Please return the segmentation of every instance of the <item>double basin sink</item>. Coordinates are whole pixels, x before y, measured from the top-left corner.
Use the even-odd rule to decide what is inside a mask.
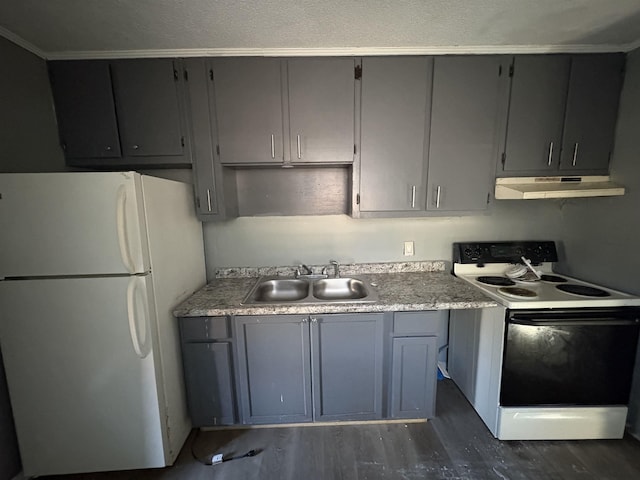
[[[313,276],[301,277],[281,277],[261,277],[242,302],[244,304],[311,304],[334,303],[353,303],[374,302],[378,300],[378,295],[368,282],[356,277],[328,278],[317,278]]]

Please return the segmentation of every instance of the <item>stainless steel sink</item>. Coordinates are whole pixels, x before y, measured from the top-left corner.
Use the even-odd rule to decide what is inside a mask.
[[[314,282],[312,292],[314,297],[323,300],[344,300],[342,299],[356,300],[365,298],[368,294],[367,288],[362,280],[354,278],[328,278]]]
[[[298,279],[272,279],[259,282],[253,290],[251,298],[258,302],[283,302],[300,300],[307,297],[309,293],[309,281]]]
[[[355,277],[335,278],[307,279],[284,277],[261,277],[243,300],[242,304],[314,304],[337,303],[353,303],[374,302],[378,300],[378,295],[366,281]]]

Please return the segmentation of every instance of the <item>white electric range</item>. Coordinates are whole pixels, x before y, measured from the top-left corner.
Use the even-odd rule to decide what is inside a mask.
[[[449,350],[449,373],[494,435],[504,440],[619,438],[623,437],[640,324],[640,298],[553,272],[553,263],[558,260],[554,242],[471,242],[454,244],[454,274],[474,286],[499,303],[498,307],[473,311],[451,311]]]

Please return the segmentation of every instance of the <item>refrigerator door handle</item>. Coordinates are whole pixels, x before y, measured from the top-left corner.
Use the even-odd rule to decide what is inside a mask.
[[[121,185],[118,189],[117,194],[116,209],[117,231],[120,253],[123,264],[129,273],[135,273],[135,267],[130,253],[126,221],[126,185]]]
[[[147,297],[144,289],[140,290],[139,277],[131,277],[127,289],[127,310],[130,335],[134,351],[140,359],[146,358],[150,352],[149,331]],[[140,344],[140,338],[138,329],[139,325],[137,313],[140,309],[137,307],[142,307],[143,315],[142,323],[144,326],[144,343]],[[141,295],[136,293],[141,291]]]

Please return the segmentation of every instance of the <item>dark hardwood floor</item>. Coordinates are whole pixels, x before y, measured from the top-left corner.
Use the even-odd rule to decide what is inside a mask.
[[[221,480],[285,480],[346,479],[371,480],[383,479],[476,480],[492,479],[505,480],[563,480],[574,479],[623,480],[640,479],[640,442],[631,437],[620,440],[588,441],[498,441],[493,437],[453,383],[446,380],[438,382],[437,418],[425,423],[415,423],[273,428],[195,432],[189,438],[175,465],[166,469],[48,477],[40,477],[59,480],[123,480],[127,479],[196,480],[204,479]],[[225,457],[242,455],[253,449],[260,451],[256,456],[238,459],[213,466],[203,465],[193,458],[193,453],[201,459],[210,458],[213,453],[223,453]]]

